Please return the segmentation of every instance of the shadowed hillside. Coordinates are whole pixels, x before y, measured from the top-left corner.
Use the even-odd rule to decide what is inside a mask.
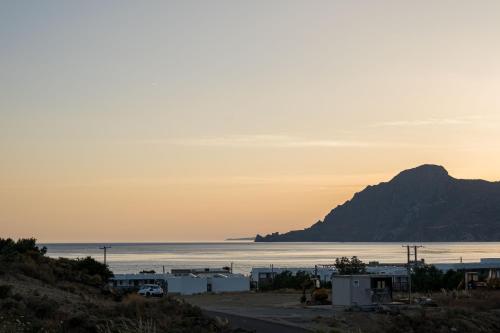
[[[84,332],[123,333],[142,332],[146,333],[175,332],[233,332],[226,324],[204,316],[199,308],[169,297],[156,300],[148,299],[135,294],[120,295],[107,288],[105,283],[112,275],[107,266],[89,257],[82,259],[53,259],[45,256],[46,248],[38,248],[34,239],[13,240],[0,238],[0,332]]]
[[[500,182],[489,182],[482,180],[465,180],[452,178],[442,166],[430,165],[423,165],[416,168],[403,171],[391,180],[374,186],[369,186],[362,191],[354,195],[352,199],[334,209],[322,220],[306,229],[293,231],[283,234],[274,233],[264,237],[257,235],[256,242],[292,241],[500,241]]]

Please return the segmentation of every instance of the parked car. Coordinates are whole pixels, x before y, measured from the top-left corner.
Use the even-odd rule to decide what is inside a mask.
[[[157,297],[161,297],[165,294],[164,293],[163,289],[158,285],[154,284],[145,284],[139,289],[138,294],[144,296],[149,297],[153,296]]]

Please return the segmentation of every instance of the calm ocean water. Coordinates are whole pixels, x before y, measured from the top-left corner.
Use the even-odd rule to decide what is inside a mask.
[[[253,266],[268,266],[272,264],[277,267],[310,267],[316,264],[331,264],[336,257],[356,255],[365,262],[376,260],[381,262],[394,263],[406,262],[406,249],[402,247],[402,243],[264,243],[242,242],[220,242],[218,243],[113,243],[108,251],[107,259],[110,267],[115,273],[135,273],[145,269],[153,269],[161,273],[163,265],[167,271],[173,268],[227,267],[232,261],[235,272],[248,274]],[[419,249],[419,258],[424,258],[428,263],[447,262],[459,262],[461,257],[464,262],[477,261],[481,258],[500,257],[500,243],[419,243],[423,248]],[[103,261],[103,252],[98,248],[103,244],[44,244],[48,249],[48,255],[52,257],[62,257],[73,258],[91,256],[99,260]]]

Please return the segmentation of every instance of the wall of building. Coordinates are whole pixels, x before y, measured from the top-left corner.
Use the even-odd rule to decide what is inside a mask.
[[[370,276],[334,276],[332,280],[332,306],[352,306],[356,305],[361,306],[372,305],[371,284]]]
[[[335,276],[332,280],[332,306],[351,306],[351,295],[350,284],[351,282],[349,278],[335,278]]]
[[[216,293],[225,292],[242,292],[250,290],[250,281],[248,277],[242,276],[232,276],[227,278],[223,277],[212,277],[211,280],[212,288],[212,292]]]
[[[351,281],[352,299],[353,305],[363,306],[372,304],[371,283],[370,277],[364,276],[353,276]]]
[[[207,278],[203,277],[183,276],[172,276],[166,278],[167,288],[167,293],[178,293],[184,295],[189,295],[207,292]]]

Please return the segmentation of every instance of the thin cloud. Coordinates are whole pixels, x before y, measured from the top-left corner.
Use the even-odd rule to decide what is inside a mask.
[[[412,127],[440,125],[442,126],[451,125],[462,125],[474,123],[483,118],[480,116],[461,116],[463,117],[445,118],[434,118],[411,120],[401,120],[381,122],[374,123],[369,127]]]
[[[341,140],[324,140],[310,139],[281,135],[235,135],[231,136],[206,138],[194,138],[174,139],[163,141],[162,142],[175,145],[190,146],[213,147],[258,147],[281,148],[319,147],[372,147],[377,145],[372,142]]]
[[[378,141],[372,140],[323,139],[314,139],[282,135],[232,135],[228,136],[190,138],[152,139],[134,140],[125,142],[146,145],[175,146],[184,147],[230,148],[250,148],[275,149],[325,148],[340,149],[348,148],[373,149],[399,149],[403,148],[435,150],[448,149],[454,149],[454,147],[444,144],[412,142],[406,142],[399,140]]]

